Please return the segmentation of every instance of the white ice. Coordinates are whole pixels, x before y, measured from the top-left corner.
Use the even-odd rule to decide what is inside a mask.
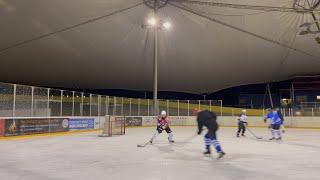
[[[235,138],[235,128],[220,128],[219,133],[219,139],[224,150],[227,154],[223,159],[217,160],[214,153],[211,158],[201,155],[204,150],[203,141],[203,136],[197,136],[193,139],[189,138],[196,133],[195,127],[173,127],[176,144],[167,144],[167,135],[164,133],[160,135],[153,145],[138,149],[137,144],[146,142],[154,132],[154,128],[133,128],[127,129],[127,135],[123,136],[108,138],[97,137],[97,133],[89,133],[66,136],[46,137],[41,137],[19,140],[8,140],[0,141],[0,180],[7,180],[69,180],[73,179],[80,180],[156,180],[160,179],[169,180],[204,180],[208,179],[227,180],[235,179],[240,180],[288,180],[320,180],[320,130],[287,129],[283,142],[268,142],[270,135],[267,129],[260,128],[252,129],[256,134],[263,136],[264,140],[257,140],[248,133],[246,138]]]

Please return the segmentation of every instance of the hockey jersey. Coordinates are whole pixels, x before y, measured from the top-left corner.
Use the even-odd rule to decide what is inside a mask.
[[[276,111],[274,111],[269,113],[268,113],[265,118],[265,119],[269,119],[271,122],[271,124],[275,125],[279,125],[282,124],[282,120],[281,119]]]
[[[240,114],[242,115],[239,115],[237,119],[238,119],[238,122],[245,123],[247,123],[247,116],[244,114]]]
[[[163,117],[158,117],[157,121],[157,125],[160,126],[167,126],[169,124],[169,120],[168,117],[162,118]]]
[[[217,117],[215,113],[207,110],[206,110],[199,112],[197,116],[198,130],[198,134],[202,134],[201,133],[203,129],[203,126],[207,127],[209,136],[214,136],[216,131],[217,131],[219,126],[218,125],[217,121]]]

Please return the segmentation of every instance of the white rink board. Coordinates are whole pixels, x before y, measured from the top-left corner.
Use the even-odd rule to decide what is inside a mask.
[[[320,128],[320,117],[286,117],[284,122],[286,127],[299,128]],[[197,126],[196,117],[192,116],[171,116],[169,117],[170,123],[170,125],[177,126]],[[218,116],[218,122],[220,126],[231,127],[237,126],[237,117],[233,116],[224,116],[222,117]],[[250,117],[249,115],[248,120],[249,126],[258,127],[267,127],[269,123],[265,123],[263,120],[263,117]],[[157,124],[155,118],[152,116],[143,116],[142,119],[142,126],[154,126]]]
[[[169,117],[170,123],[169,121],[170,125],[177,126],[195,126],[197,122],[196,121],[196,117],[190,116],[171,116]],[[157,124],[156,118],[153,116],[143,116],[142,119],[142,126],[156,126]]]
[[[318,117],[289,117],[285,118],[285,123],[286,127],[301,128],[320,128],[320,118]],[[192,116],[171,116],[169,117],[170,121],[170,125],[175,126],[197,126],[196,117]],[[220,126],[231,127],[237,126],[237,121],[235,116],[224,116],[222,117],[218,116],[218,122]],[[77,116],[73,117],[64,117],[67,118],[94,118],[95,123],[94,124],[94,129],[100,129],[104,127],[104,123],[106,118],[106,116],[96,116],[92,117],[86,116],[84,117]],[[269,123],[264,123],[263,121],[263,117],[248,117],[249,126],[260,127],[267,127]],[[157,123],[154,117],[155,116],[133,116],[136,117],[142,117],[142,126],[156,126]],[[24,118],[28,119],[28,117]]]

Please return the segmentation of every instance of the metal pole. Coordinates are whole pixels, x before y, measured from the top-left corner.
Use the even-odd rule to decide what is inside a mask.
[[[188,112],[188,116],[190,116],[190,111],[189,113],[190,109],[190,105],[189,102],[191,101],[187,100],[187,106]]]
[[[270,88],[270,84],[267,84],[267,88],[269,95],[271,105],[272,109],[274,107],[272,97]]]
[[[105,103],[106,105],[105,106],[106,110],[105,113],[106,111],[105,115],[109,115],[109,96],[106,96],[106,100]]]
[[[291,83],[291,97],[292,95],[291,99],[292,97],[291,102],[292,100],[291,104],[292,109],[293,108],[295,103],[295,96],[294,89],[294,85],[295,84]]]
[[[92,114],[92,105],[91,107],[92,103],[92,94],[90,94],[89,97],[89,114],[90,118]]]
[[[167,100],[167,114],[169,117],[169,100]]]
[[[198,110],[201,110],[201,103],[199,99],[198,102]]]
[[[149,108],[150,104],[150,100],[149,99],[147,100],[148,106],[148,116],[150,116],[150,106]]]
[[[101,115],[101,95],[98,95],[98,117],[102,116]]]
[[[177,100],[178,106],[178,116],[180,116],[180,102],[181,101]]]
[[[223,112],[221,111],[223,111],[222,107],[223,109],[223,103],[221,99],[220,102],[220,116],[224,115],[223,114]]]
[[[16,90],[17,86],[18,85],[14,84],[14,90],[13,94],[14,92],[13,96],[14,94],[13,99],[13,112],[12,113],[13,117],[15,117],[16,105]]]
[[[121,116],[123,116],[123,110],[124,98],[122,96],[121,103]]]
[[[116,97],[114,97],[114,101],[113,110],[113,116],[117,115],[116,114],[116,104],[117,106],[116,101]]]
[[[50,88],[48,88],[47,91],[47,117],[51,116],[50,115]]]
[[[31,99],[32,97],[31,104],[31,117],[35,116],[34,115],[34,88],[32,85],[31,90]]]
[[[129,100],[129,116],[131,116],[132,112],[132,105],[131,107],[132,103],[132,99],[130,97]]]
[[[75,104],[75,91],[73,91],[72,94],[73,98],[72,96],[73,99],[72,104],[72,116],[74,116]]]
[[[153,90],[154,110],[154,115],[157,116],[158,112],[158,104],[157,99],[158,99],[157,95],[158,91],[158,54],[157,56],[158,52],[157,42],[158,40],[158,27],[154,27],[154,51],[153,74],[154,78],[153,83]],[[154,14],[156,17],[156,8],[155,6]]]
[[[210,108],[209,108],[211,112],[212,110],[212,102],[213,101],[209,100],[209,104]]]
[[[140,116],[140,97],[138,100],[138,116]]]
[[[81,92],[81,99],[80,112],[80,116],[83,116],[83,108],[84,98],[84,94],[85,93]]]
[[[60,116],[62,116],[63,112],[63,90],[59,90],[61,91],[60,97],[61,95],[60,108]]]

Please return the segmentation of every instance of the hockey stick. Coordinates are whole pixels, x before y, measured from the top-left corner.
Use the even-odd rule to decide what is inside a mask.
[[[181,143],[185,144],[189,142],[194,139],[194,138],[198,136],[198,134],[195,134],[191,136],[186,139],[182,142]]]
[[[247,130],[256,138],[258,139],[262,139],[264,138],[260,136],[256,136],[247,126]]]
[[[144,144],[138,144],[137,147],[145,147],[150,144],[150,141],[149,141]]]

